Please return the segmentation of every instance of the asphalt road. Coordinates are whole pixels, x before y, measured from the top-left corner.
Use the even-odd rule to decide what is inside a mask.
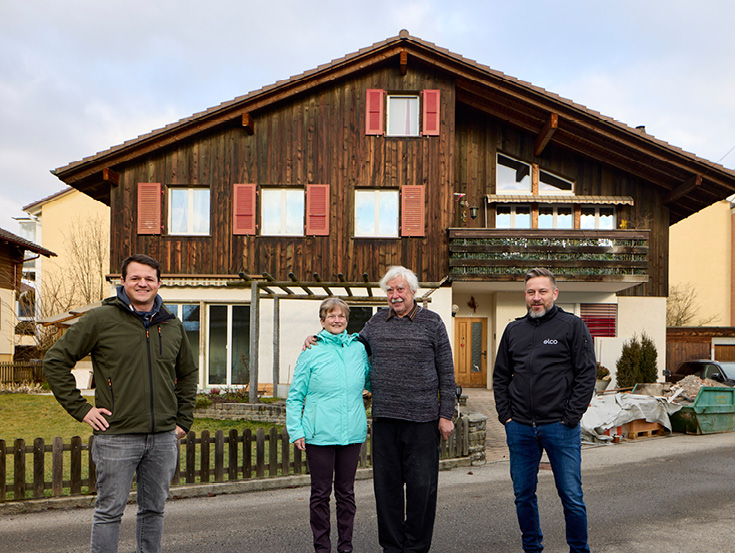
[[[592,552],[606,553],[735,553],[735,434],[646,439],[617,445],[585,449],[583,453],[583,480],[588,511]],[[168,552],[244,553],[312,551],[308,523],[308,488],[302,488],[172,501],[168,503],[164,547]],[[456,469],[441,473],[439,507],[432,551],[446,553],[520,553],[520,537],[516,525],[507,461],[479,467]],[[87,552],[91,509],[72,510],[0,516],[0,547],[6,552]],[[539,500],[547,553],[565,552],[563,517],[550,470],[540,471]],[[376,538],[376,520],[371,487],[371,480],[356,483],[358,507],[354,544],[356,553],[379,551]],[[129,506],[124,519],[120,552],[134,552],[134,506]]]

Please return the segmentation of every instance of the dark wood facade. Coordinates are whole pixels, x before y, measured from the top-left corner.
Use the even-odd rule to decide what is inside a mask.
[[[449,229],[494,227],[492,205],[484,217],[484,196],[495,193],[496,154],[501,153],[541,166],[575,182],[575,195],[632,197],[632,205],[617,206],[617,219],[629,221],[631,230],[646,231],[647,282],[620,293],[634,295],[667,296],[668,228],[671,221],[686,216],[695,204],[735,190],[735,174],[721,167],[702,178],[706,166],[715,166],[593,112],[402,33],[400,36],[257,92],[56,171],[62,180],[111,205],[111,267],[118,267],[130,252],[145,252],[160,260],[164,274],[208,275],[269,273],[279,280],[286,280],[290,271],[306,282],[315,271],[326,280],[336,280],[340,272],[349,281],[378,279],[389,265],[401,264],[413,268],[421,280],[438,282],[450,274]],[[280,237],[233,234],[233,185],[239,183],[301,187],[311,184],[330,185],[329,236]],[[137,183],[162,182],[165,197],[167,185],[199,185],[210,187],[210,236],[170,236],[166,230],[166,199],[162,203],[163,232],[159,235],[137,234]],[[377,239],[354,237],[354,200],[356,188],[400,188],[407,185],[425,186],[425,236]],[[367,89],[415,93],[428,89],[440,91],[440,135],[400,138],[365,134],[365,106]],[[479,204],[482,213],[477,219],[463,218],[455,194],[464,194]]]
[[[402,264],[413,267],[422,280],[437,281],[447,275],[447,230],[452,221],[453,138],[454,102],[451,79],[417,69],[402,77],[397,66],[387,65],[381,68],[329,86],[321,87],[291,102],[275,105],[254,115],[255,132],[250,136],[241,126],[225,128],[170,146],[120,169],[120,184],[111,191],[112,224],[111,265],[116,268],[131,251],[145,252],[162,261],[164,273],[189,274],[235,274],[241,270],[252,275],[266,272],[283,281],[290,271],[308,280],[314,271],[333,281],[340,272],[349,280],[359,281],[364,271],[375,281],[388,266]],[[302,186],[316,183],[330,185],[330,235],[325,237],[286,237],[236,236],[232,234],[232,184],[253,182],[259,185]],[[211,235],[206,237],[168,236],[165,227],[162,236],[137,235],[136,224],[136,185],[140,182],[160,182],[164,185],[205,185],[211,187]],[[397,189],[412,184],[426,185],[426,235],[422,237],[379,239],[353,238],[354,189],[368,187]],[[429,88],[441,90],[441,136],[398,138],[365,135],[365,91],[377,87],[393,91],[417,92]]]

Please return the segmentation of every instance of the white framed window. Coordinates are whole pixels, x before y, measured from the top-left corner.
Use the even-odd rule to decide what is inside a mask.
[[[250,375],[249,371],[250,305],[216,304],[209,304],[207,310],[206,341],[207,347],[205,364],[206,368],[206,386],[242,386],[248,384]]]
[[[355,237],[398,237],[399,190],[355,190],[355,224],[354,233]]]
[[[615,230],[615,208],[607,206],[582,206],[581,211],[580,228],[591,230]]]
[[[496,228],[510,228],[531,229],[531,206],[522,204],[512,205],[499,205],[496,209]]]
[[[169,201],[168,218],[168,229],[170,235],[209,235],[210,227],[210,188],[196,187],[170,187],[168,197]]]
[[[419,136],[419,113],[420,101],[418,95],[387,95],[387,136]]]
[[[574,224],[573,209],[571,205],[539,205],[538,226],[539,229],[572,229]]]
[[[496,194],[532,194],[531,166],[529,164],[522,162],[502,154],[497,154],[496,175]]]
[[[189,343],[196,366],[199,368],[200,364],[199,360],[200,351],[199,347],[200,343],[201,313],[200,305],[198,303],[194,304],[178,304],[166,302],[165,307],[180,320],[181,320]]]
[[[280,236],[304,236],[304,188],[262,188],[261,193],[261,235]]]
[[[559,195],[566,194],[574,194],[574,183],[569,180],[553,174],[547,171],[541,170],[539,177],[539,194]]]

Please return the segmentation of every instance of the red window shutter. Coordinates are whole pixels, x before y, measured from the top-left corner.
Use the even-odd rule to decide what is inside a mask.
[[[233,184],[233,235],[254,235],[256,231],[256,184]]]
[[[137,197],[137,228],[138,234],[157,235],[161,235],[161,183],[138,183]]]
[[[366,94],[366,135],[380,135],[384,134],[384,101],[385,91],[381,89],[367,89]]]
[[[401,188],[402,199],[401,220],[401,236],[414,236],[421,237],[425,235],[425,208],[424,204],[425,192],[425,187],[421,185],[406,185]]]
[[[587,326],[592,337],[616,337],[617,304],[586,304],[582,303],[580,311],[581,317]]]
[[[329,185],[318,184],[306,185],[306,235],[325,236],[329,234],[329,214],[330,210],[329,191]]]
[[[440,90],[425,90],[422,92],[423,100],[423,135],[432,136],[438,136],[440,132]]]

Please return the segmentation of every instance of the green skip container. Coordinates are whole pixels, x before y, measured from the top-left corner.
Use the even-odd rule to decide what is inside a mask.
[[[685,406],[671,416],[672,430],[676,432],[691,434],[708,434],[735,431],[735,388],[727,387],[703,387],[700,390],[692,406]]]

